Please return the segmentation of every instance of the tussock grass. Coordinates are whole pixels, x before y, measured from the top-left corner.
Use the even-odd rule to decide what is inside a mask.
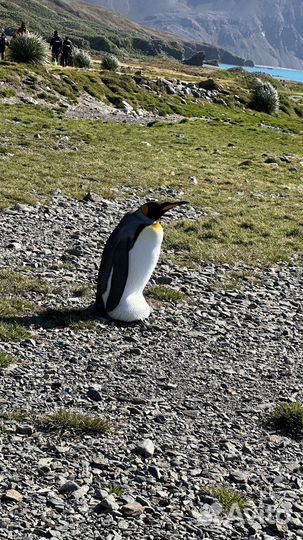
[[[210,486],[207,491],[211,495],[217,499],[222,506],[225,514],[229,514],[232,509],[235,508],[239,509],[241,511],[245,510],[249,505],[249,503],[243,495],[237,491],[229,487],[225,486]]]
[[[0,352],[0,368],[6,368],[16,363],[17,361],[15,357],[14,356],[4,352]]]
[[[81,433],[96,434],[107,434],[110,430],[110,426],[108,422],[100,418],[81,413],[79,413],[61,410],[42,418],[41,419],[42,424],[51,428],[57,429],[70,430]]]
[[[160,285],[156,285],[148,288],[147,295],[157,300],[162,300],[171,302],[175,303],[184,301],[186,297],[185,294],[180,291],[175,290],[169,287]]]
[[[92,64],[92,60],[88,52],[81,49],[77,49],[73,52],[72,59],[72,65],[77,68],[85,69],[89,69],[90,68]]]
[[[120,64],[117,58],[113,55],[106,55],[102,60],[101,65],[102,69],[112,71],[117,71],[119,68]]]
[[[269,416],[268,424],[273,426],[276,429],[283,432],[288,435],[292,437],[303,437],[303,403],[283,403],[276,406]]]
[[[279,95],[276,89],[271,83],[267,81],[257,80],[254,85],[253,95],[251,103],[251,106],[257,110],[270,114],[276,114],[279,109]]]
[[[48,44],[38,35],[34,34],[30,34],[26,36],[18,36],[11,40],[9,50],[8,52],[10,60],[14,62],[28,64],[46,64],[48,57]]]

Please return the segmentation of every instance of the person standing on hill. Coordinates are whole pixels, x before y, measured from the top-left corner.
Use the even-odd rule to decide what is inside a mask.
[[[60,54],[62,50],[62,40],[60,36],[58,35],[58,31],[55,31],[53,36],[50,42],[50,45],[52,53],[52,61],[58,63]]]
[[[69,38],[70,37],[65,37],[64,42],[63,40],[61,59],[61,65],[64,67],[68,66],[70,61],[70,57],[71,57],[73,51],[73,47],[72,43]]]
[[[28,35],[28,30],[27,30],[25,22],[22,22],[20,27],[17,30],[14,37],[20,37]]]
[[[0,52],[1,60],[4,61],[5,59],[5,55],[7,44],[7,40],[4,32],[2,32],[0,38]]]

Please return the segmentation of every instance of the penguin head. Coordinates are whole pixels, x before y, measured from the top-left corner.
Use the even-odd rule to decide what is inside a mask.
[[[179,201],[159,203],[157,202],[151,201],[145,203],[140,209],[144,216],[154,221],[159,220],[165,213],[174,208],[181,205],[188,204],[188,201]]]

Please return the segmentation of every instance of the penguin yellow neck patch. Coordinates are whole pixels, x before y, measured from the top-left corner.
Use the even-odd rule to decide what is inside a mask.
[[[162,230],[162,224],[161,226],[160,222],[157,221],[157,222],[150,226],[151,229],[157,232],[163,231]]]

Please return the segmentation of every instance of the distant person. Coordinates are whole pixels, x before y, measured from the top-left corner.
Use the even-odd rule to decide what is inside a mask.
[[[4,32],[2,32],[0,38],[0,52],[1,60],[3,61],[5,60],[5,56],[6,48],[8,43]]]
[[[71,41],[70,41],[69,37],[65,37],[65,38],[62,45],[61,64],[64,67],[68,66],[70,61],[70,58],[72,54],[73,50],[73,46]]]
[[[20,27],[17,30],[15,34],[15,37],[20,37],[28,35],[28,28],[27,30],[25,22],[22,22]]]
[[[50,45],[52,53],[52,61],[58,63],[60,54],[63,46],[61,37],[58,35],[58,31],[55,31],[53,36],[50,42]]]

